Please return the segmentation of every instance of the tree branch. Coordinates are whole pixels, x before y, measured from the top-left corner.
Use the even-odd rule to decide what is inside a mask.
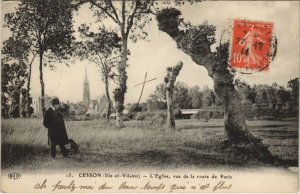
[[[126,32],[125,31],[126,22],[125,24],[125,0],[122,0],[121,15],[122,19],[122,23],[119,24],[121,33],[122,38],[124,35],[125,37]]]
[[[106,72],[107,74],[105,67],[105,63],[102,58],[99,54],[99,53],[96,52],[96,53],[100,60],[101,65],[101,69],[104,76],[105,76]]]
[[[128,18],[127,22],[127,26],[126,35],[128,35],[131,28],[132,27],[134,18],[138,8],[139,8],[140,2],[140,0],[137,0],[135,1],[136,3],[135,7],[132,13]]]
[[[104,12],[112,19],[113,19],[114,22],[118,24],[119,24],[119,22],[112,14],[107,11],[107,9],[106,9],[100,5],[95,3],[95,1],[90,1],[91,4],[99,8]]]
[[[117,21],[118,21],[118,25],[119,24],[121,23],[118,17],[117,11],[116,10],[112,3],[112,0],[109,0],[109,4],[115,16]]]
[[[126,9],[125,4],[125,0],[123,0],[122,5],[122,22],[124,26],[125,29],[125,11]]]

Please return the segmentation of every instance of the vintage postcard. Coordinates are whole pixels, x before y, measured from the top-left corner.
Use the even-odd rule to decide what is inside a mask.
[[[225,193],[298,193],[298,162],[299,120],[300,6],[299,1],[240,1],[152,0],[21,0],[19,1],[1,1],[1,192],[14,193]]]

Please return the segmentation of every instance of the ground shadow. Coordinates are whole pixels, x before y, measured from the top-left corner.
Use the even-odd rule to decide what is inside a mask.
[[[28,162],[34,160],[36,156],[37,157],[43,156],[50,155],[50,153],[49,148],[48,148],[44,146],[39,146],[20,144],[14,144],[10,143],[2,142],[1,149],[1,160],[2,168],[6,168],[12,166]]]

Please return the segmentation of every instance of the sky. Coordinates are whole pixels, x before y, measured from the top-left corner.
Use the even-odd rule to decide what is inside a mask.
[[[222,32],[235,19],[243,19],[255,21],[273,22],[273,32],[276,36],[278,40],[278,49],[276,57],[271,63],[268,71],[250,74],[243,74],[237,73],[235,77],[250,84],[271,84],[276,82],[280,85],[285,86],[289,80],[299,76],[300,31],[299,22],[299,12],[300,5],[298,1],[287,2],[275,1],[240,1],[208,1],[190,5],[185,5],[179,8],[185,21],[189,21],[193,24],[199,24],[205,21],[217,27],[216,36],[218,43]],[[128,58],[128,80],[127,84],[128,88],[125,98],[125,103],[132,103],[137,102],[141,91],[141,86],[133,87],[137,84],[143,81],[146,72],[149,79],[156,78],[156,80],[150,82],[145,85],[144,92],[141,101],[146,101],[149,95],[153,93],[157,85],[163,82],[167,67],[173,66],[179,61],[183,61],[183,67],[176,81],[184,82],[191,87],[197,85],[201,87],[213,87],[213,81],[207,74],[207,70],[193,62],[189,56],[177,49],[176,44],[167,34],[158,30],[156,21],[155,19],[143,28],[148,34],[148,41],[141,40],[136,43],[129,43],[129,49],[131,54]],[[73,60],[68,63],[69,67],[63,64],[58,64],[54,70],[45,67],[44,71],[45,93],[50,96],[57,96],[63,101],[78,102],[82,101],[83,95],[83,83],[85,68],[87,68],[87,72],[90,85],[91,99],[96,99],[105,94],[104,85],[101,80],[99,69],[96,65],[88,61]],[[96,23],[92,12],[87,5],[83,5],[74,16],[74,29],[77,30],[78,26],[83,23],[91,24],[94,30],[102,23]],[[38,60],[36,59],[33,64],[32,75],[32,88],[31,93],[34,98],[40,96],[40,88],[38,66]],[[3,17],[5,13],[13,12],[17,2],[2,2],[1,20],[3,24]],[[8,38],[10,34],[8,29],[2,28],[1,33],[1,43]],[[110,21],[106,21],[105,25],[109,25]],[[111,89],[111,93],[114,86],[112,82]]]

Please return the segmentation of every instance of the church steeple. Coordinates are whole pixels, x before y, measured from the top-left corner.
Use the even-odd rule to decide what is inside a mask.
[[[85,67],[85,75],[84,82],[88,82],[87,69],[86,65]]]
[[[87,68],[85,65],[85,76],[83,84],[83,103],[87,109],[89,108],[90,100],[90,91],[88,78],[87,73]]]

